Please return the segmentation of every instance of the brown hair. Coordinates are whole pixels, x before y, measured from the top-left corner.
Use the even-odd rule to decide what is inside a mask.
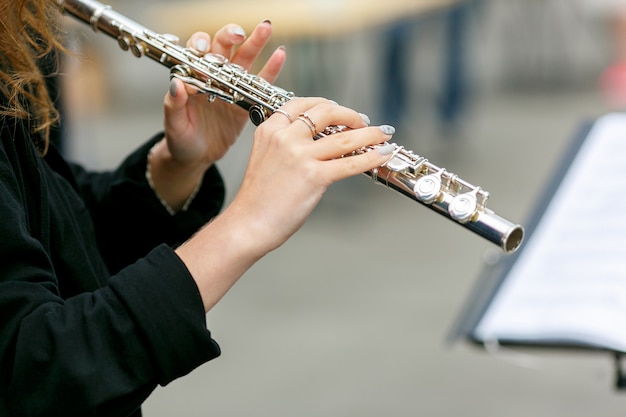
[[[25,120],[32,130],[33,141],[41,154],[45,154],[48,147],[50,127],[58,120],[59,116],[47,89],[45,79],[38,65],[38,60],[44,57],[53,50],[62,47],[56,37],[56,24],[59,14],[54,0],[0,0],[0,71],[0,92],[5,96],[4,101],[0,106],[0,114]]]

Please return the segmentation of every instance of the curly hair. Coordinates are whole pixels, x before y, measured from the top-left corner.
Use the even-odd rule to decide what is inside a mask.
[[[44,75],[38,65],[38,61],[56,49],[63,49],[56,35],[60,15],[55,0],[0,0],[0,73],[0,93],[4,96],[0,105],[0,115],[23,119],[31,129],[33,140],[38,150],[42,155],[47,152],[50,128],[60,117],[47,89]]]

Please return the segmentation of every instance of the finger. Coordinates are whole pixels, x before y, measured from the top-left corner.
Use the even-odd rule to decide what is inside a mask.
[[[264,127],[281,128],[287,127],[295,121],[299,113],[314,106],[319,103],[328,102],[327,99],[316,97],[308,97],[304,98],[295,98],[289,101],[280,107],[280,112],[276,113],[276,112],[263,123]],[[306,133],[305,137],[311,135]]]
[[[228,24],[220,29],[215,33],[211,47],[211,52],[219,54],[229,59],[233,56],[234,47],[243,43],[246,39],[246,32],[241,26],[234,24]]]
[[[289,126],[294,120],[292,116],[286,111],[280,108],[279,108],[274,111],[274,112],[270,118],[274,117],[274,119],[278,118],[282,118],[283,123],[285,126]]]
[[[169,125],[174,121],[187,119],[186,106],[189,97],[183,82],[180,80],[175,78],[171,80],[169,90],[164,99],[164,116],[165,114],[166,131],[177,127]]]
[[[237,50],[232,57],[231,61],[249,70],[253,63],[267,44],[271,36],[272,30],[271,22],[269,20],[265,20],[257,25],[252,33],[249,37]]]
[[[322,172],[326,177],[326,181],[330,184],[368,171],[380,166],[388,160],[390,156],[384,151],[372,150],[358,155],[335,159],[324,162],[326,168]],[[388,149],[384,147],[380,149]]]
[[[272,54],[261,70],[259,71],[258,75],[270,83],[274,83],[282,69],[286,60],[286,54],[284,46],[279,46]]]
[[[324,137],[316,141],[311,147],[309,152],[316,158],[320,160],[329,160],[348,155],[355,151],[371,145],[378,145],[390,140],[395,130],[392,126],[375,126],[360,129],[341,132]],[[385,155],[390,148],[380,149]]]
[[[339,105],[331,101],[321,102],[298,114],[297,119],[298,124],[294,122],[293,127],[297,126],[300,129],[308,129],[309,133],[312,137],[319,133],[324,131],[328,126],[335,125],[339,125],[354,129],[365,127],[368,125],[367,117],[351,109]]]
[[[211,40],[211,36],[204,32],[196,32],[187,40],[186,47],[191,48],[197,51],[198,53],[203,54],[208,53]]]

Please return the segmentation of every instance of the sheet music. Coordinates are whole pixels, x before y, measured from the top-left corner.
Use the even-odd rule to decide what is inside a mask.
[[[547,209],[474,331],[474,336],[483,341],[509,340],[530,343],[572,343],[626,352],[626,114],[610,114],[597,120],[570,166]]]

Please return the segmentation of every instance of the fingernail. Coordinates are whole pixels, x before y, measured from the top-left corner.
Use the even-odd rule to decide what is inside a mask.
[[[261,23],[266,23],[271,25],[272,23],[270,19],[266,19]]]
[[[177,91],[177,85],[174,79],[170,80],[169,91],[170,96],[175,97],[176,97]]]
[[[364,123],[366,123],[369,127],[370,123],[370,119],[366,114],[360,113],[359,113]]]
[[[237,28],[233,28],[232,33],[233,34],[240,37],[246,37],[246,33],[244,29],[241,27],[235,27]]]
[[[196,50],[203,52],[207,50],[208,44],[206,40],[202,38],[196,41],[195,46]]]
[[[389,135],[393,135],[395,132],[396,131],[394,127],[389,125],[381,125],[380,128],[383,132],[384,134]]]
[[[388,143],[376,148],[380,155],[388,155],[392,153],[395,149],[397,147],[393,144]]]

